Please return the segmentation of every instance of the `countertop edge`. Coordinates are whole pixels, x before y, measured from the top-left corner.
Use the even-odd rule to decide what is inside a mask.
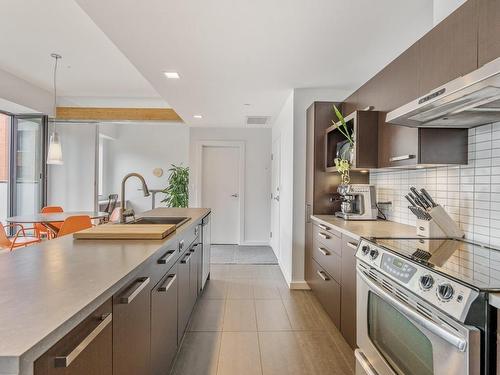
[[[359,240],[362,236],[359,235],[353,232],[349,231],[344,228],[337,226],[336,225],[326,221],[314,215],[311,215],[311,220],[329,226],[333,226],[335,230],[351,237],[357,240]]]
[[[173,233],[161,241],[157,248],[149,257],[145,259],[132,270],[110,287],[105,290],[76,313],[39,341],[33,344],[33,346],[23,353],[19,355],[0,356],[0,375],[32,375],[34,368],[34,361],[38,358],[80,323],[97,308],[110,298],[119,290],[127,284],[134,277],[136,270],[148,262],[160,251],[179,235],[180,235],[201,221],[211,213],[211,209],[204,209],[205,211],[188,222],[183,225],[182,231]],[[144,213],[140,216],[144,216],[151,214],[152,210]],[[78,240],[82,242],[88,240]]]

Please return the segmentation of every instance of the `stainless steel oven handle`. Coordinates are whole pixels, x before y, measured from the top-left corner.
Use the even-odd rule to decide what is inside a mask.
[[[457,348],[459,351],[465,351],[467,346],[467,341],[463,338],[456,335],[439,325],[431,321],[410,307],[401,302],[381,288],[381,287],[371,281],[358,266],[357,273],[373,291],[387,302],[397,308],[409,318]]]

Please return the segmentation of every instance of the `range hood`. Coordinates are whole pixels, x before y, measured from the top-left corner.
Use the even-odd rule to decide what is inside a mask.
[[[466,75],[458,78],[432,91],[428,94],[392,111],[387,114],[386,122],[412,127],[469,128],[481,125],[500,121],[500,58],[497,59]]]

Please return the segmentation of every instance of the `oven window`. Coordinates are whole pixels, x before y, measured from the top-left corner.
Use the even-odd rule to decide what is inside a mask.
[[[433,349],[430,341],[415,325],[396,309],[375,294],[369,291],[368,302],[368,333],[371,340],[376,347],[396,373],[403,375],[422,375],[433,374]]]

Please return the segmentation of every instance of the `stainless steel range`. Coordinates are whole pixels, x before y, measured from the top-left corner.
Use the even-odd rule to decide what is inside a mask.
[[[392,238],[372,238],[361,240],[357,250],[357,331],[356,374],[383,375],[495,374],[495,343],[496,316],[493,309],[488,303],[488,292],[500,291],[500,250],[458,239]]]

